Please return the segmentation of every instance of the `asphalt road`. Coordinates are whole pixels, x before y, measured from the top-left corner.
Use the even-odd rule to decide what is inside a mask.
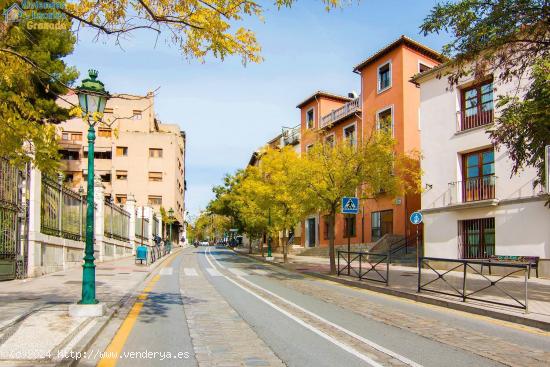
[[[139,312],[133,314],[134,324],[127,330],[128,335],[119,348],[120,353],[143,352],[158,352],[156,358],[119,358],[117,366],[167,366],[224,365],[224,355],[231,356],[231,365],[241,357],[239,365],[258,366],[273,365],[273,358],[288,366],[374,366],[399,365],[420,367],[459,366],[489,366],[518,365],[514,359],[489,357],[479,350],[493,351],[499,348],[513,356],[535,350],[550,353],[549,336],[476,316],[344,286],[294,273],[238,255],[229,250],[209,247],[185,250],[161,270],[150,288]],[[187,352],[188,358],[166,358],[166,352],[173,354]],[[197,313],[204,319],[200,323],[194,318]],[[461,330],[453,342],[449,342],[457,330]],[[245,347],[253,343],[257,353]],[[415,327],[404,327],[400,324],[412,323]],[[219,318],[224,313],[229,315],[228,319]],[[163,352],[165,358],[158,358]],[[258,338],[252,343],[251,338]]]

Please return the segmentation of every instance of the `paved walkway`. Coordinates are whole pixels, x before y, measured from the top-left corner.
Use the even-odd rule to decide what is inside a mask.
[[[42,277],[1,282],[0,284],[0,361],[19,360],[46,360],[55,359],[58,351],[69,343],[73,343],[93,326],[92,318],[73,318],[68,315],[68,304],[76,303],[81,297],[82,268],[79,266],[65,271],[48,274]],[[109,310],[121,304],[132,295],[133,291],[161,261],[148,265],[135,264],[133,256],[96,264],[96,297],[100,302],[104,302]]]
[[[538,279],[533,276],[528,282],[528,302],[529,314],[523,310],[505,306],[487,304],[472,300],[467,301],[468,305],[523,317],[550,323],[550,279]],[[391,289],[412,294],[417,294],[418,278],[418,270],[414,267],[391,265],[389,287]],[[304,273],[317,273],[327,276],[330,272],[329,259],[322,257],[288,255],[288,262],[284,266],[289,269]],[[422,269],[422,285],[434,280],[427,288],[435,290],[455,293],[449,284],[458,289],[462,290],[462,272],[451,272],[444,276],[448,283],[437,279],[437,275],[432,269]],[[496,284],[522,303],[525,299],[524,276],[508,277]],[[467,293],[473,292],[489,285],[490,281],[496,281],[500,277],[486,275],[487,279],[469,270],[467,277]],[[491,287],[476,294],[476,297],[489,300],[515,305],[520,305],[496,287]],[[422,295],[432,297],[443,298],[452,302],[461,302],[459,298],[423,291]],[[376,287],[386,288],[385,284],[364,280],[363,283]],[[282,254],[274,253],[274,262],[283,265]],[[385,276],[385,264],[381,264],[376,268]],[[248,248],[237,248],[238,252],[248,254]],[[374,279],[382,279],[376,273],[370,272]],[[344,275],[339,277],[350,280],[358,279]],[[255,257],[262,257],[258,254],[254,254]],[[354,268],[359,266],[355,263]],[[441,273],[445,271],[437,270]]]

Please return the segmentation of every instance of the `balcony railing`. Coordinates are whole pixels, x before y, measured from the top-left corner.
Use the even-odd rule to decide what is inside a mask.
[[[299,125],[293,128],[284,128],[283,133],[283,146],[292,145],[299,143],[300,139],[301,132],[300,131],[301,126]]]
[[[468,116],[466,111],[457,111],[457,131],[463,131],[475,128],[481,126],[485,125],[492,124],[494,120],[494,112],[491,108],[491,110],[484,111]]]
[[[480,177],[470,178],[463,181],[458,181],[449,183],[450,197],[450,204],[454,204],[471,202],[494,199],[496,198],[496,176],[492,175],[488,175]]]
[[[321,118],[320,128],[324,128],[340,120],[345,117],[349,116],[351,114],[361,110],[361,96],[345,104],[341,107],[334,110]]]

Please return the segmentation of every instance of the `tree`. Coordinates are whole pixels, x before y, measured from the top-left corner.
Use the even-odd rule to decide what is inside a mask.
[[[501,83],[514,82],[517,86],[511,94],[500,96],[497,105],[501,110],[501,116],[495,120],[496,129],[489,133],[496,147],[506,146],[513,164],[512,175],[518,172],[526,166],[531,165],[538,168],[538,178],[534,184],[544,183],[544,146],[550,144],[550,132],[548,122],[548,106],[550,102],[548,93],[550,32],[549,28],[550,16],[550,8],[547,0],[461,0],[436,5],[420,27],[424,34],[447,32],[453,36],[452,41],[444,46],[444,53],[453,59],[448,64],[450,72],[448,76],[451,85],[456,85],[460,78],[467,75],[478,77],[492,74]],[[524,87],[526,78],[529,80],[528,87]]]
[[[67,66],[62,59],[72,53],[76,39],[70,30],[45,30],[27,29],[27,20],[23,20],[19,23],[0,23],[0,96],[0,118],[2,125],[0,132],[0,156],[5,157],[18,166],[31,161],[40,169],[49,173],[57,169],[58,148],[55,124],[68,119],[70,110],[59,107],[55,102],[58,96],[66,94],[69,85],[77,78],[78,74],[75,69]],[[0,1],[2,9],[12,4],[12,1]],[[63,22],[70,28],[70,21]]]
[[[418,160],[411,156],[396,154],[395,149],[395,142],[389,133],[382,131],[376,131],[367,139],[354,146],[347,141],[341,142],[333,146],[322,140],[316,143],[303,159],[300,169],[300,180],[305,183],[304,195],[310,211],[317,211],[325,213],[329,220],[329,245],[330,267],[331,273],[336,273],[335,250],[335,219],[343,196],[355,196],[358,191],[362,199],[376,198],[382,195],[394,196],[404,192],[419,192],[420,180],[420,173],[418,166],[410,163]]]

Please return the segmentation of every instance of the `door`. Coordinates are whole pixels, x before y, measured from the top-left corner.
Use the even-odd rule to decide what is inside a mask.
[[[373,212],[371,214],[371,240],[376,241],[386,234],[393,234],[393,210],[383,210],[385,211]]]
[[[462,186],[463,198],[463,202],[467,202],[491,199],[495,198],[495,176],[494,153],[493,148],[486,150],[478,151],[466,154],[463,157],[463,172],[464,180]]]
[[[307,245],[309,246],[307,247],[314,247],[316,242],[316,231],[315,218],[309,218],[307,221],[308,241]]]

